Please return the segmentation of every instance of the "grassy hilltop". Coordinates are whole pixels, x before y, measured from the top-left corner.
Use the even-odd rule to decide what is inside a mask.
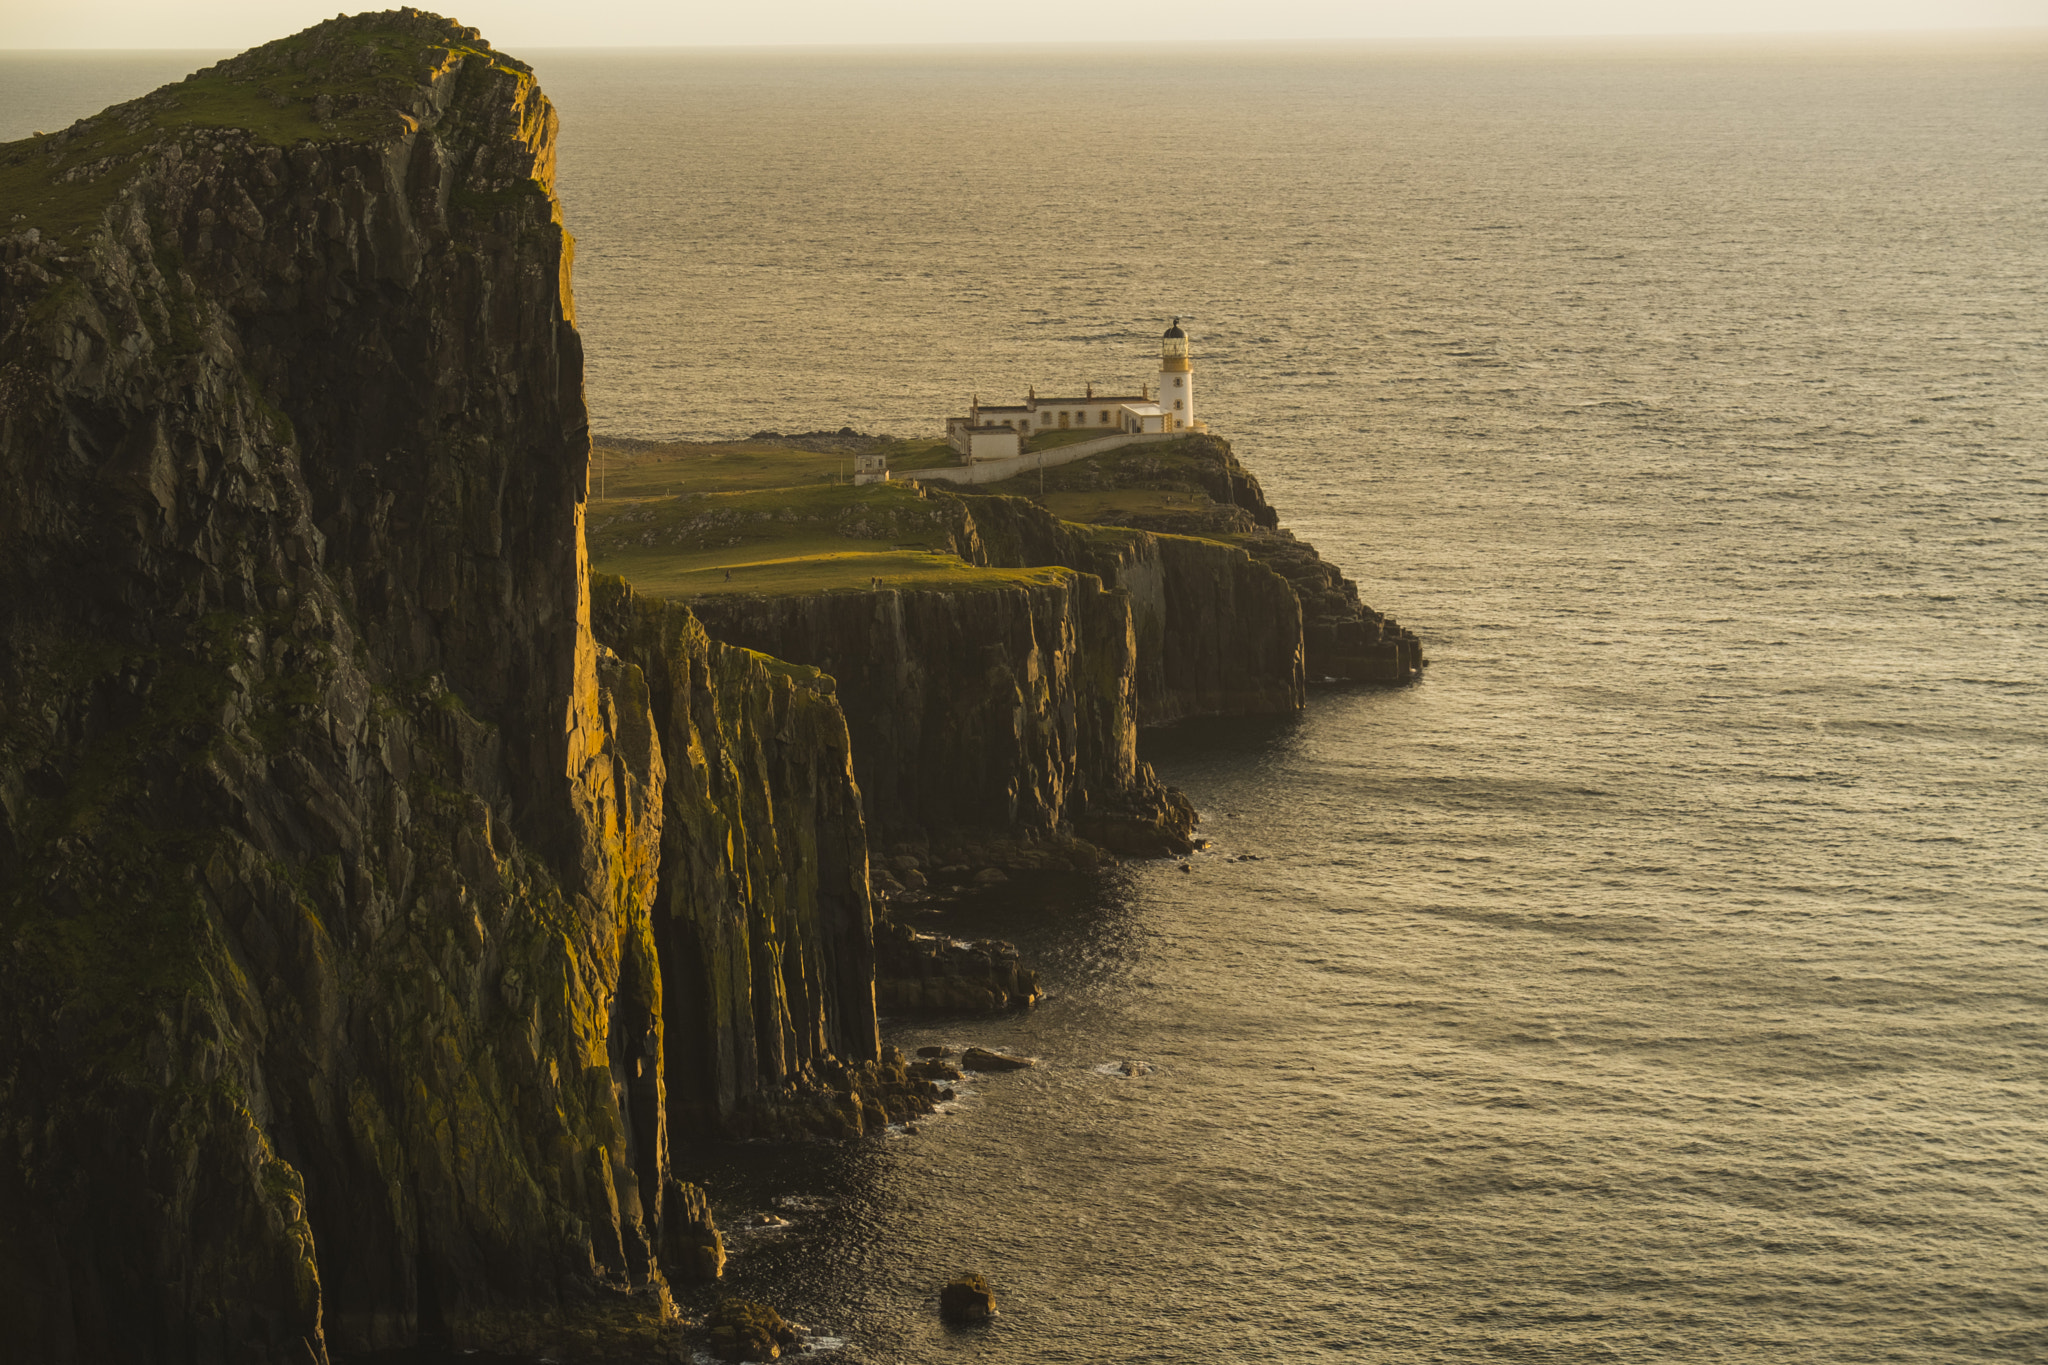
[[[598,441],[587,535],[593,568],[622,576],[644,593],[681,599],[728,594],[783,594],[871,590],[875,578],[887,587],[983,588],[1056,577],[1058,569],[991,569],[973,563],[970,534],[955,502],[929,499],[905,483],[852,484],[852,456],[756,442],[616,445]],[[919,444],[907,457],[920,465],[937,462],[938,452]]]
[[[1046,578],[1062,570],[986,568],[959,502],[950,496],[928,497],[899,482],[854,486],[850,453],[808,450],[767,440],[721,443],[608,442],[598,439],[587,534],[593,567],[622,576],[643,591],[668,597],[867,591],[874,586],[971,589]],[[932,493],[1023,497],[1079,530],[1087,526],[1136,527],[1231,541],[1253,526],[1243,509],[1215,496],[1217,462],[1171,441],[1114,451],[997,484],[958,488],[934,481]],[[878,445],[896,470],[934,466],[951,458],[943,441]]]
[[[418,125],[410,109],[423,82],[458,66],[470,87],[494,71],[532,84],[532,68],[491,48],[474,30],[448,27],[439,42],[423,46],[416,12],[394,11],[339,26],[325,25],[248,50],[137,99],[111,107],[64,130],[0,144],[0,235],[34,229],[45,238],[75,242],[94,226],[126,185],[174,146],[188,147],[210,132],[227,132],[278,148],[339,142],[380,142]]]

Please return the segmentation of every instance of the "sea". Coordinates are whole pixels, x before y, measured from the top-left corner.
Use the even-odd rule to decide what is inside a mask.
[[[863,1362],[1773,1362],[2048,1362],[2048,30],[2006,35],[1147,48],[1057,38],[1008,48],[527,52],[562,117],[560,168],[594,428],[615,436],[711,438],[829,429],[925,436],[971,401],[1150,380],[1160,331],[1177,315],[1192,336],[1199,413],[1258,477],[1285,521],[1426,642],[1426,676],[1397,690],[1318,682],[1296,718],[1193,721],[1145,736],[1145,754],[1201,810],[1205,851],[1083,878],[1022,879],[916,921],[922,929],[1017,942],[1049,993],[1029,1014],[885,1022],[895,1045],[986,1046],[1036,1059],[1033,1069],[977,1079],[919,1132],[833,1147],[705,1147],[680,1164],[709,1189],[735,1249],[725,1290],[767,1301]],[[182,74],[212,54],[0,55],[0,138],[57,125]],[[1001,1316],[971,1329],[941,1324],[936,1290],[962,1269],[989,1277]]]

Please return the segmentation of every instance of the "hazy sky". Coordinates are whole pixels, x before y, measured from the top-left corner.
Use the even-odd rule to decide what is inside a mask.
[[[506,49],[576,46],[898,43],[1061,43],[1086,37],[1101,41],[1260,39],[1345,39],[1604,34],[1663,34],[2025,27],[2048,25],[2048,0],[1434,0],[1033,0],[1015,5],[977,0],[703,0],[694,4],[663,0],[461,0],[441,7]],[[243,48],[305,27],[335,13],[331,0],[0,0],[0,48]]]

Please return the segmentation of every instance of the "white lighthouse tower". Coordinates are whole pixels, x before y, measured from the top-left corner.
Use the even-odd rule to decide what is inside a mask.
[[[1194,427],[1196,422],[1194,387],[1187,334],[1176,317],[1163,335],[1157,402],[1169,419],[1169,430],[1184,430]]]

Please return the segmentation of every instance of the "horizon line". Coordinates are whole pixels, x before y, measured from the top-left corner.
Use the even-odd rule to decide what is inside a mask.
[[[1844,39],[2027,37],[2048,40],[2048,24],[2029,26],[1947,24],[1849,28],[1692,30],[1683,32],[1628,30],[1517,33],[1185,38],[1165,42],[1141,38],[1100,40],[1094,47],[1155,51],[1192,48],[1251,47],[1275,49],[1341,46],[1374,46],[1542,44],[1581,42],[1670,42]],[[1027,50],[1071,53],[1071,46],[1060,40],[903,40],[870,42],[715,41],[670,43],[513,43],[518,48],[534,51],[643,53],[716,52],[803,52]],[[204,44],[193,46],[0,46],[0,54],[55,53],[126,54],[240,52],[250,48]],[[494,50],[517,54],[490,38]]]

